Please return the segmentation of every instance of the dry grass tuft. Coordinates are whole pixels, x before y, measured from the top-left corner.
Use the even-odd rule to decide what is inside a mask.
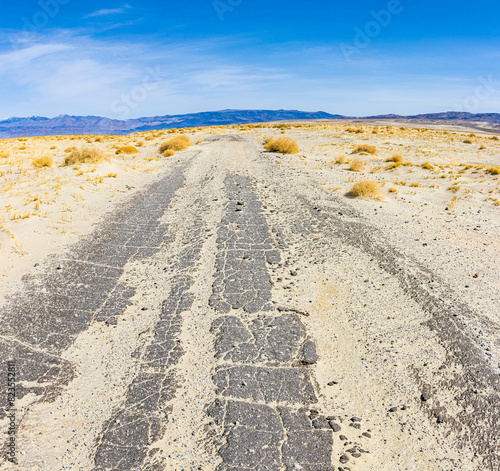
[[[366,166],[366,164],[364,161],[357,159],[355,159],[350,162],[350,167],[349,167],[351,171],[360,172],[364,170]]]
[[[470,139],[465,139],[463,142],[463,143],[468,144],[473,144],[473,141]]]
[[[500,139],[498,136],[494,136],[490,137],[490,140],[499,141]]]
[[[346,156],[338,156],[337,158],[336,156],[335,162],[338,164],[344,164],[348,161],[347,160]]]
[[[166,150],[181,151],[186,149],[189,147],[194,145],[190,138],[184,135],[172,139],[160,145],[159,149],[159,153],[163,155]]]
[[[162,156],[166,157],[170,157],[174,155],[175,155],[175,151],[171,149],[169,149],[165,150],[162,154]]]
[[[69,155],[65,157],[63,166],[67,166],[86,163],[90,163],[94,164],[102,162],[109,162],[110,158],[102,151],[96,148],[90,147],[85,148],[72,150]]]
[[[365,154],[376,155],[378,151],[376,147],[371,145],[359,145],[353,150],[352,154]]]
[[[0,159],[6,159],[10,157],[10,154],[8,152],[4,151],[0,151]]]
[[[432,170],[434,169],[434,166],[429,163],[430,162],[426,162],[420,166],[425,169]]]
[[[359,197],[380,200],[384,200],[384,195],[376,181],[362,181],[354,184],[352,188],[347,195],[351,197]]]
[[[499,175],[500,173],[500,167],[489,167],[491,168],[487,168],[486,171],[488,174],[497,175]]]
[[[36,168],[51,167],[54,163],[54,161],[51,155],[43,155],[33,159],[33,166]]]
[[[116,154],[129,154],[127,155],[139,153],[139,151],[136,147],[132,146],[129,145],[129,146],[118,147],[117,151],[116,149]]]
[[[386,159],[387,162],[391,162],[398,163],[402,164],[404,162],[404,158],[399,154],[395,153],[393,156]]]
[[[271,152],[276,152],[286,154],[295,154],[299,153],[299,147],[296,141],[290,138],[286,137],[279,137],[281,138],[272,139],[264,145],[265,149]]]

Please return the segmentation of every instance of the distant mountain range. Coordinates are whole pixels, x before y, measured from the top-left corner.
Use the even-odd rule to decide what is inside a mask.
[[[63,115],[53,118],[37,117],[24,118],[12,117],[0,121],[0,138],[7,138],[29,136],[76,134],[125,134],[136,132],[163,129],[253,123],[280,121],[309,120],[385,120],[405,122],[432,122],[472,126],[495,131],[500,131],[500,114],[494,113],[475,114],[463,112],[449,112],[408,116],[395,115],[391,114],[365,117],[353,117],[330,114],[322,111],[314,112],[307,112],[292,110],[224,110],[212,112],[204,112],[191,114],[158,116],[124,120],[119,120],[96,116],[75,116]]]
[[[52,118],[39,117],[21,118],[13,117],[0,121],[0,137],[5,138],[13,137],[74,134],[125,134],[153,130],[192,127],[280,121],[330,119],[342,117],[323,112],[308,112],[289,110],[224,110],[220,111],[180,115],[171,115],[122,120],[111,119],[97,116],[75,116],[63,115]]]
[[[445,121],[451,124],[455,123],[460,124],[486,123],[492,127],[500,126],[500,114],[496,113],[486,113],[476,114],[464,112],[441,112],[443,113],[420,114],[419,115],[405,116],[391,114],[374,116],[362,118],[363,119],[386,120],[399,120],[412,122],[441,121]]]

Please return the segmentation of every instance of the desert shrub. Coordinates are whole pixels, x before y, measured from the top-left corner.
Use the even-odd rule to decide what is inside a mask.
[[[426,162],[420,166],[425,169],[432,170],[434,169],[434,166],[429,163],[430,162]]]
[[[350,191],[348,192],[348,196],[355,197],[361,197],[382,200],[385,198],[377,182],[375,181],[362,181],[354,184]]]
[[[91,147],[84,147],[86,148],[76,149],[71,151],[69,155],[65,157],[63,166],[67,166],[85,163],[93,163],[108,162],[110,159],[105,153],[98,149]]]
[[[265,145],[270,142],[273,138],[271,137],[264,137],[263,140],[263,144]]]
[[[184,135],[183,136],[179,136],[172,139],[160,145],[159,149],[159,153],[162,154],[167,150],[180,151],[184,150],[193,145],[194,145],[190,138]]]
[[[101,137],[96,137],[94,140],[94,142],[97,142],[101,143],[103,142],[103,138]]]
[[[486,150],[486,146],[482,145],[481,145],[479,149],[480,150]]]
[[[394,154],[394,155],[386,159],[387,162],[401,163],[401,165],[404,161],[404,158],[399,154]]]
[[[116,154],[127,154],[127,155],[139,153],[139,150],[137,149],[133,146],[127,145],[129,146],[118,147],[117,151],[116,149]]]
[[[10,154],[6,151],[0,151],[0,159],[5,159],[9,158]]]
[[[43,156],[35,157],[33,160],[33,166],[36,168],[51,167],[54,163],[54,161],[51,155],[41,155]]]
[[[464,143],[467,144],[471,144],[474,142],[470,139],[466,139],[462,142]]]
[[[486,170],[486,171],[488,174],[499,175],[500,173],[500,167],[491,167]]]
[[[201,138],[197,140],[196,143],[196,144],[200,144],[200,143],[204,142],[204,139],[201,139]]]
[[[367,154],[376,155],[378,151],[377,150],[375,146],[369,145],[358,145],[354,150],[352,153],[355,154]]]
[[[166,157],[170,157],[174,155],[175,155],[175,151],[171,149],[169,149],[165,150],[162,154],[162,156]]]
[[[68,147],[70,148],[66,148],[64,152],[67,153],[69,153],[78,149],[75,147]]]
[[[136,141],[136,146],[138,147],[142,147],[144,146],[144,142],[142,141],[138,141],[137,143]]]
[[[336,156],[335,162],[338,164],[344,164],[348,161],[347,160],[346,156],[338,156],[337,158]]]
[[[364,170],[366,166],[366,163],[361,160],[357,159],[355,159],[350,162],[350,167],[349,167],[351,171],[360,172]]]
[[[276,152],[286,154],[295,154],[299,152],[299,147],[296,141],[290,138],[286,137],[281,137],[279,138],[273,139],[266,143],[264,147],[271,152]]]
[[[494,136],[490,137],[490,140],[499,141],[500,139],[498,136]]]

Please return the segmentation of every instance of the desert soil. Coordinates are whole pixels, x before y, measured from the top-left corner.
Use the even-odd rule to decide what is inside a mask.
[[[171,157],[158,157],[156,147],[168,136],[152,133],[138,154],[102,164],[34,169],[19,147],[48,148],[52,140],[3,141],[4,161],[0,160],[3,190],[1,255],[0,350],[2,358],[0,428],[9,430],[8,367],[15,367],[15,464],[9,463],[8,434],[3,450],[1,469],[126,471],[135,470],[306,470],[310,471],[469,470],[500,470],[500,342],[499,338],[500,246],[499,179],[492,169],[500,166],[500,143],[487,134],[470,136],[470,131],[376,126],[349,128],[345,123],[304,125],[281,130],[275,126],[187,130],[198,144]],[[262,136],[293,137],[301,151],[288,156],[263,150]],[[355,181],[376,180],[381,188],[380,200],[347,196]],[[375,145],[377,154],[351,154],[361,144]],[[129,137],[94,144],[110,151]],[[68,142],[54,140],[54,156],[62,156]],[[349,170],[352,159],[361,159],[365,166],[359,173]],[[397,152],[407,165],[386,162]],[[335,163],[342,155],[348,163]]]

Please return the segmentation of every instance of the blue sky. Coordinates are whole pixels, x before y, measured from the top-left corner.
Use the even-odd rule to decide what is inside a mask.
[[[186,113],[230,108],[323,110],[328,112],[356,116],[388,113],[409,114],[455,110],[475,112],[500,112],[500,4],[496,1],[365,0],[337,1],[250,0],[130,1],[20,0],[3,6],[0,18],[0,118],[11,116],[101,115],[117,118]]]

